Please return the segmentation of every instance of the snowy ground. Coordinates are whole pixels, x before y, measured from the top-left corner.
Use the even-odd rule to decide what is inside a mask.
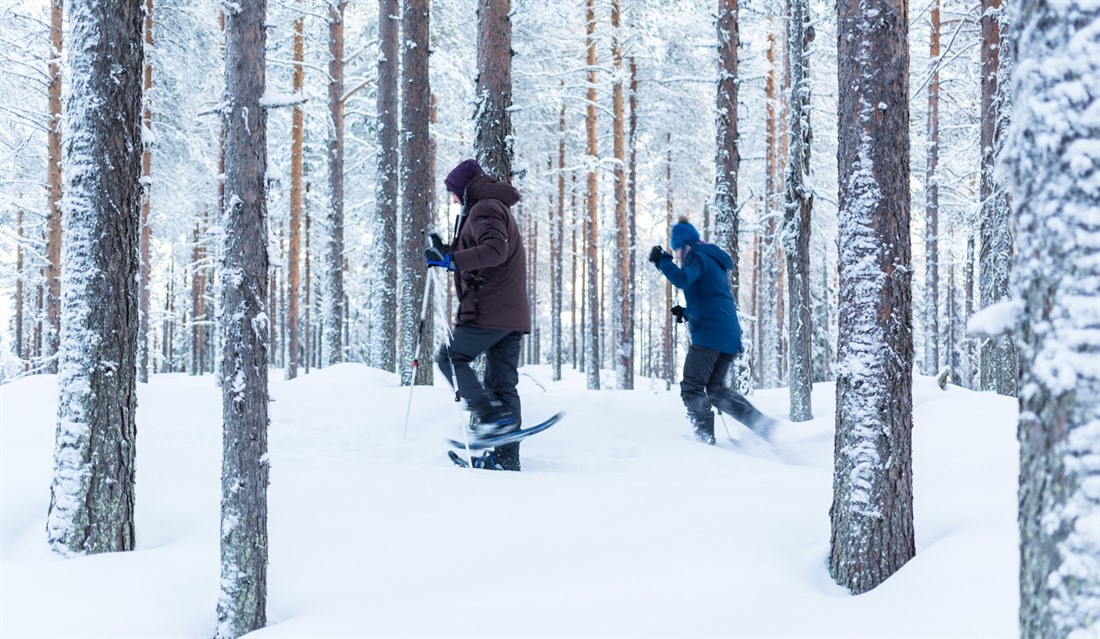
[[[248,637],[1011,637],[1017,636],[1016,407],[1014,400],[916,379],[914,444],[917,556],[877,590],[854,598],[831,582],[825,565],[829,540],[834,386],[814,387],[814,422],[782,425],[776,446],[730,443],[718,421],[718,448],[691,442],[678,394],[650,384],[636,391],[586,391],[580,373],[553,384],[547,367],[527,367],[521,380],[525,417],[530,424],[564,408],[564,421],[524,443],[522,474],[461,470],[448,462],[443,438],[458,436],[461,416],[446,387],[417,388],[407,437],[401,431],[408,392],[388,374],[349,363],[272,385],[270,520],[269,626]],[[45,540],[56,406],[55,378],[41,375],[0,386],[0,637],[210,637],[214,632],[219,563],[220,395],[210,376],[161,375],[139,388],[138,437],[137,551],[64,560],[49,553]],[[786,416],[786,390],[758,391],[751,399],[769,415]],[[734,438],[745,432],[730,421]]]

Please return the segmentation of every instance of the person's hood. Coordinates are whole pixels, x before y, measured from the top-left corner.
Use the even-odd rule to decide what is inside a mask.
[[[692,252],[715,260],[724,270],[729,271],[733,269],[733,262],[730,256],[720,248],[713,244],[700,242],[691,247]]]
[[[508,207],[512,207],[520,201],[520,194],[512,185],[498,181],[486,174],[482,173],[471,179],[466,188],[465,198],[469,205],[488,199],[498,200]]]

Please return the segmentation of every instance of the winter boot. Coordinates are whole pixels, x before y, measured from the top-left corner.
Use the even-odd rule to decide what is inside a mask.
[[[514,417],[508,409],[499,401],[494,400],[486,402],[484,405],[473,408],[475,418],[471,428],[478,439],[485,439],[509,433],[517,430],[518,426]]]
[[[493,451],[486,451],[479,457],[472,459],[473,467],[477,469],[496,470],[502,470],[502,468],[496,461]]]
[[[714,434],[714,414],[709,409],[705,412],[692,412],[688,414],[692,424],[694,436],[702,443],[714,446],[716,442]]]

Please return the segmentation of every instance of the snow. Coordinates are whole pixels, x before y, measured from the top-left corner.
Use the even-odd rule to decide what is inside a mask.
[[[774,637],[1016,637],[1018,555],[1016,405],[1012,398],[949,387],[941,392],[931,377],[916,377],[914,388],[914,453],[917,556],[881,586],[857,598],[833,583],[827,574],[835,385],[814,387],[815,421],[780,424],[775,447],[751,441],[739,424],[725,425],[746,443],[732,445],[718,419],[718,447],[692,442],[678,393],[641,377],[634,391],[585,391],[585,376],[565,366],[563,381],[553,383],[548,365],[521,368],[520,389],[528,423],[565,409],[563,422],[523,443],[523,473],[460,470],[446,459],[443,437],[457,437],[464,417],[447,386],[416,387],[407,438],[401,435],[408,392],[392,374],[343,363],[287,382],[271,374],[268,627],[248,637]],[[212,378],[169,373],[139,385],[136,551],[64,559],[50,552],[45,536],[57,401],[56,377],[35,375],[0,387],[0,637],[210,637],[215,633],[219,577],[221,395]],[[782,416],[788,401],[786,389],[756,392],[750,399],[769,415]],[[1090,519],[1079,524],[1083,532],[1098,526]]]

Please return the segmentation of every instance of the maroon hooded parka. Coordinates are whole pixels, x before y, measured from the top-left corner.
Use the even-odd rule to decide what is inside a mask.
[[[527,276],[525,250],[518,226],[509,208],[520,200],[518,190],[483,173],[472,178],[466,187],[464,200],[467,214],[452,248],[452,258],[456,267],[455,282],[459,305],[456,323],[485,328],[529,332],[531,327],[530,308],[526,285]]]

